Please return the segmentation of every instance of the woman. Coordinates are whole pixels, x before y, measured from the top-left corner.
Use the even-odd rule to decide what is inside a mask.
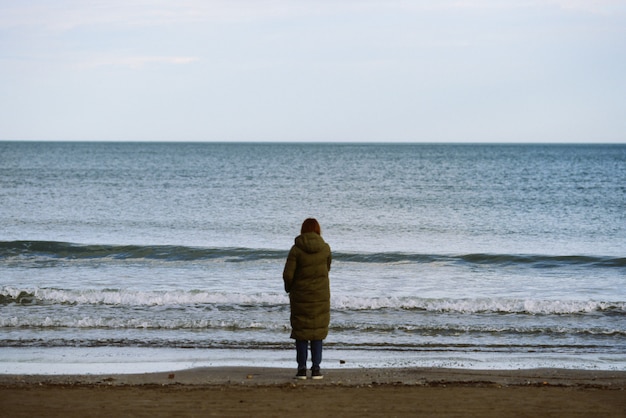
[[[316,219],[310,218],[304,221],[301,228],[301,234],[296,238],[287,258],[283,274],[285,290],[289,293],[291,312],[290,320],[292,328],[291,337],[296,340],[296,346],[298,369],[296,379],[307,379],[306,370],[308,347],[310,341],[312,364],[312,379],[323,379],[320,369],[320,365],[322,358],[322,341],[327,337],[330,318],[330,296],[329,273],[331,262],[331,254],[329,245],[321,238],[321,228]]]

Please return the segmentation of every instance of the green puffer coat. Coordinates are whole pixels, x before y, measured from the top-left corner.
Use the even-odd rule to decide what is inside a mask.
[[[329,273],[331,262],[331,254],[329,245],[316,232],[309,232],[296,237],[295,244],[290,251],[284,268],[283,277],[285,289],[290,296],[291,315],[290,319],[292,328],[291,338],[298,340],[323,340],[327,337],[330,318],[330,294]]]

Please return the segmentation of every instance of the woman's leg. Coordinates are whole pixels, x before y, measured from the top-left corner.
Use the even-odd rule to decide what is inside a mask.
[[[323,341],[321,340],[312,340],[311,343],[312,367],[312,370],[319,370],[322,359],[322,355]]]
[[[308,341],[304,340],[296,340],[297,361],[299,370],[306,369],[306,366],[308,354]]]

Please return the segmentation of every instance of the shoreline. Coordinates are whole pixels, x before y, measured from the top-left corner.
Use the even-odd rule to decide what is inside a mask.
[[[204,367],[158,372],[126,374],[60,374],[56,375],[36,374],[28,375],[0,374],[0,387],[39,385],[102,385],[111,386],[174,385],[197,386],[229,385],[248,386],[269,386],[293,383],[323,386],[401,385],[410,386],[471,385],[530,386],[593,387],[601,389],[613,389],[626,390],[626,371],[595,370],[544,368],[546,369],[486,370],[439,368],[363,368],[323,369],[325,379],[312,381],[310,378],[302,381],[294,379],[295,369],[271,367],[224,366],[226,367]]]
[[[289,370],[296,365],[294,349],[236,349],[212,348],[202,349],[190,348],[96,347],[2,347],[0,351],[0,375],[57,375],[142,374],[165,372],[169,373],[200,368],[212,369],[240,367],[245,368],[263,367]],[[542,369],[626,371],[626,357],[623,353],[617,354],[598,353],[577,355],[558,353],[475,352],[451,351],[440,352],[375,350],[365,350],[325,348],[322,367],[326,372],[350,369],[369,369],[400,370],[404,369],[505,370],[523,370]]]
[[[208,367],[166,372],[135,374],[59,375],[0,375],[0,408],[6,416],[19,417],[43,416],[68,418],[126,416],[166,417],[173,416],[291,416],[308,417],[331,416],[355,417],[402,416],[452,416],[511,417],[524,416],[585,417],[589,416],[626,417],[626,371],[606,371],[559,369],[487,370],[420,368],[324,369],[324,380],[294,380],[295,370],[284,368],[236,367]]]

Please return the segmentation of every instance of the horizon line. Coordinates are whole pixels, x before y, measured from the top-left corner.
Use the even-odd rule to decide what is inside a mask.
[[[620,141],[520,141],[396,141],[392,140],[368,141],[353,141],[349,140],[335,141],[331,140],[301,141],[294,140],[290,141],[283,141],[279,140],[271,141],[239,140],[121,140],[117,139],[105,140],[86,139],[82,140],[75,140],[71,139],[65,140],[53,139],[49,140],[41,139],[0,139],[0,143],[103,143],[152,144],[292,144],[324,144],[329,145],[333,144],[340,145],[400,145],[404,144],[409,145],[473,145],[582,145],[626,145],[626,140]]]

